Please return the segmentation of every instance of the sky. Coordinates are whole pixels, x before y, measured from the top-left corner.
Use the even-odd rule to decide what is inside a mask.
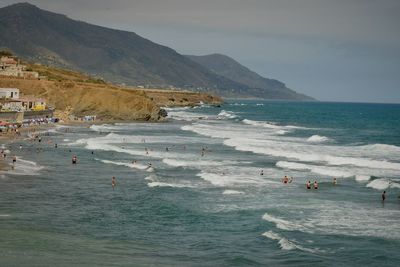
[[[287,87],[325,101],[368,102],[400,103],[400,0],[162,0],[29,0],[40,8],[67,15],[71,18],[107,27],[131,31],[157,43],[171,47],[181,54],[202,55],[214,53],[226,54],[264,77],[277,79],[285,83]],[[19,2],[14,0],[0,0],[0,7]]]

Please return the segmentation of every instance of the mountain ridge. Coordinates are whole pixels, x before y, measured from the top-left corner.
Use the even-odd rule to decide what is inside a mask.
[[[189,89],[196,91],[207,91],[224,96],[237,97],[258,97],[254,94],[255,90],[246,85],[220,75],[167,47],[155,43],[132,32],[108,28],[70,19],[65,15],[43,10],[29,3],[20,3],[0,8],[0,47],[8,48],[21,57],[30,61],[85,72],[115,83],[149,87],[155,87],[164,88],[173,87]]]

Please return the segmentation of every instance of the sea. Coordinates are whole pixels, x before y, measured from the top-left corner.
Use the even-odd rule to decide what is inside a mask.
[[[168,109],[168,121],[160,123],[125,123],[65,126],[59,125],[42,133],[41,142],[26,140],[3,144],[4,149],[17,158],[14,170],[0,174],[0,266],[400,266],[400,104],[382,104],[268,101],[254,100],[230,100],[219,106],[203,106]],[[306,181],[318,181],[319,189],[306,189]],[[290,176],[291,183],[282,183],[283,176]],[[78,164],[71,164],[72,155],[77,155]],[[114,190],[110,181],[116,176],[116,185]],[[382,191],[386,191],[386,201],[381,200]]]

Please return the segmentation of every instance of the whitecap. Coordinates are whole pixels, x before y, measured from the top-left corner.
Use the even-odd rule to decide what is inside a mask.
[[[149,185],[147,186],[152,187],[166,187],[183,188],[190,188],[194,187],[192,185],[180,184],[173,183],[157,182],[152,182],[147,184]]]
[[[307,140],[307,142],[316,143],[320,143],[325,142],[331,140],[327,137],[318,135],[314,135],[310,137]]]
[[[383,178],[379,178],[381,179],[376,179],[368,183],[366,186],[367,187],[379,190],[384,190],[390,188],[400,188],[400,184],[393,181],[389,179]]]
[[[315,249],[307,248],[295,243],[292,241],[272,231],[269,231],[262,234],[262,235],[272,240],[274,240],[278,241],[278,243],[282,250],[293,250],[297,249],[303,251],[311,253],[313,253],[322,252],[318,249]]]
[[[244,194],[244,192],[235,190],[227,190],[223,191],[223,194],[226,195],[233,195]]]

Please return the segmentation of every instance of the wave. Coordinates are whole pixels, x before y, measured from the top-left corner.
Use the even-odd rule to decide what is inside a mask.
[[[243,119],[242,122],[249,125],[262,127],[266,128],[277,129],[309,129],[304,127],[299,126],[287,125],[278,125],[278,124],[274,122],[262,121],[256,121],[247,119]]]
[[[192,185],[180,184],[171,183],[159,182],[151,182],[147,184],[149,185],[147,186],[152,187],[166,187],[183,188],[193,188],[193,186]]]
[[[121,162],[108,160],[104,160],[95,158],[95,160],[101,161],[102,162],[106,164],[112,164],[121,166],[125,166],[131,168],[133,168],[141,170],[148,170],[150,169],[148,165],[144,165],[137,163]],[[154,169],[153,170],[154,172]]]
[[[238,116],[234,114],[235,113],[231,111],[227,111],[223,110],[216,116],[223,117],[230,119],[234,119],[238,117]]]
[[[22,158],[18,157],[17,156],[17,160],[15,164],[13,169],[9,170],[7,173],[15,175],[24,175],[33,176],[38,175],[40,174],[40,170],[44,169],[44,167],[39,165],[35,162],[27,160],[23,160]]]
[[[197,113],[181,111],[170,111],[172,112],[168,112],[168,118],[173,118],[171,119],[182,121],[190,121],[188,122],[201,120],[208,119],[212,119],[213,117],[206,114]]]
[[[400,163],[387,161],[388,160],[379,160],[347,156],[336,156],[325,154],[321,154],[320,152],[316,152],[317,149],[300,144],[279,142],[271,140],[260,140],[241,138],[225,139],[223,143],[228,146],[235,147],[236,150],[243,151],[249,151],[255,153],[262,154],[308,162],[324,162],[330,165],[339,166],[354,165],[352,166],[371,168],[379,169],[400,170]],[[340,147],[335,147],[337,153],[340,153]],[[324,148],[320,146],[318,150],[322,150]]]
[[[355,175],[353,173],[337,169],[330,167],[320,166],[310,165],[299,163],[283,161],[278,161],[276,164],[277,167],[283,168],[291,170],[307,170],[317,174],[324,175],[332,177],[351,177]]]
[[[166,164],[175,167],[200,167],[205,166],[203,167],[214,166],[222,166],[230,164],[234,164],[236,162],[230,161],[216,161],[200,160],[197,158],[190,161],[180,160],[182,159],[176,159],[166,158],[161,161]]]
[[[219,174],[205,171],[202,171],[196,175],[206,181],[210,182],[212,185],[220,187],[227,186],[236,186],[247,185],[254,184],[252,185],[264,183],[264,181],[260,178],[256,178],[257,175],[259,177],[258,172],[254,171],[253,177],[246,172],[240,172],[238,168],[236,167],[235,166],[237,173],[234,173],[228,172],[224,174],[223,173]]]
[[[262,234],[262,235],[272,240],[276,240],[282,250],[293,250],[297,249],[303,251],[311,253],[313,253],[322,252],[318,249],[316,249],[306,248],[298,244],[294,243],[294,241],[292,241],[272,231],[269,231]]]
[[[391,153],[400,153],[400,148],[399,146],[383,144],[372,144],[370,145],[365,145],[360,148],[363,148],[369,150],[379,150]]]
[[[235,190],[226,190],[222,193],[225,195],[231,195],[244,194],[244,192]]]
[[[314,135],[312,136],[307,139],[307,142],[315,143],[319,143],[328,141],[331,140],[327,137],[318,135]]]
[[[370,180],[371,178],[371,176],[367,175],[356,175],[355,178],[356,181],[361,182],[365,182]]]
[[[389,179],[383,178],[379,178],[381,179],[376,179],[367,184],[366,187],[367,187],[379,190],[384,190],[390,188],[400,188],[400,183],[397,183]]]
[[[283,230],[292,231],[312,232],[313,225],[309,222],[299,223],[289,221],[276,217],[273,216],[267,213],[265,213],[262,218],[262,219],[273,223],[277,226],[276,227]]]

